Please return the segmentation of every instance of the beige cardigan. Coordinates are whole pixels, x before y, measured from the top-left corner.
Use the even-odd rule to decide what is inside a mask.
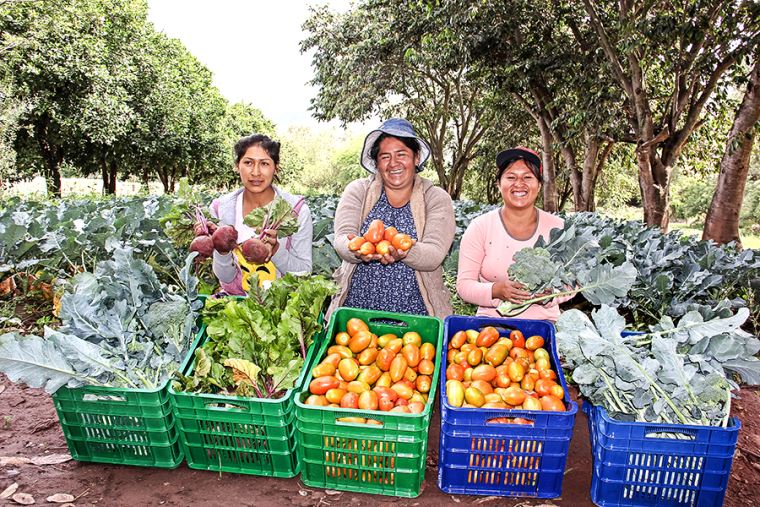
[[[442,264],[452,244],[456,227],[452,200],[445,191],[428,180],[415,175],[411,199],[411,211],[419,239],[403,261],[414,270],[421,294],[429,315],[444,318],[452,313],[450,293],[444,284]],[[348,234],[359,235],[362,223],[382,195],[382,179],[378,174],[369,177],[353,181],[345,189],[336,209],[334,224],[334,248],[343,261],[332,277],[340,284],[340,291],[332,300],[328,315],[344,302],[357,264],[361,262],[348,248]]]

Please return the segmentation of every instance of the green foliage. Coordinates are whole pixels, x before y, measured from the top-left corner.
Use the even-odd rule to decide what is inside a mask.
[[[263,207],[255,208],[247,215],[243,219],[244,224],[260,233],[263,229],[270,229],[277,230],[277,237],[286,237],[295,234],[298,230],[298,218],[293,214],[293,209],[285,199],[275,196],[275,199],[268,205]]]
[[[74,277],[61,301],[61,326],[57,331],[46,327],[44,338],[11,333],[0,336],[0,368],[13,382],[23,382],[33,387],[43,387],[52,394],[65,384],[71,387],[91,385],[155,389],[176,371],[187,353],[195,335],[194,326],[200,304],[197,300],[196,279],[190,275],[191,256],[180,273],[181,291],[162,285],[148,263],[134,258],[132,249],[121,248],[114,251],[113,259],[99,263],[93,273],[84,272]]]
[[[714,181],[705,181],[705,178],[684,176],[677,179],[673,185],[673,196],[671,202],[671,209],[673,217],[680,220],[693,221],[704,221],[706,214],[711,202],[716,185]]]
[[[730,377],[734,373],[750,384],[760,384],[760,360],[753,356],[760,351],[760,340],[739,329],[748,316],[748,309],[740,309],[735,316],[727,305],[719,305],[713,309],[703,306],[693,306],[677,323],[667,316],[650,328],[650,333],[621,336],[626,324],[625,319],[610,307],[604,306],[592,312],[592,320],[578,310],[564,311],[557,323],[557,343],[564,365],[572,371],[572,378],[579,386],[582,394],[596,405],[604,406],[618,418],[648,422],[725,426],[730,412],[730,387],[737,387]]]
[[[190,376],[180,376],[174,388],[195,392],[221,393],[240,396],[279,397],[283,392],[293,387],[303,366],[307,350],[321,326],[318,319],[324,303],[338,289],[335,284],[320,276],[301,277],[288,274],[276,280],[266,289],[260,289],[257,283],[252,283],[251,290],[246,298],[207,299],[203,313],[208,339],[196,353],[194,369]]]

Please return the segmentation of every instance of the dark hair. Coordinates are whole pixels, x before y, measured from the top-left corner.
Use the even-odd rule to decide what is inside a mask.
[[[276,166],[279,164],[280,143],[263,134],[252,134],[242,138],[234,145],[235,159],[235,164],[237,165],[246,152],[251,146],[260,145],[274,162]]]
[[[415,156],[419,154],[420,150],[420,144],[417,139],[408,137],[400,137],[385,133],[381,133],[375,141],[370,150],[369,154],[372,160],[377,161],[377,157],[379,153],[380,145],[381,141],[387,138],[394,138],[399,140],[415,154]]]
[[[525,164],[531,171],[536,178],[538,179],[539,183],[543,183],[540,168],[531,161],[524,158],[515,158],[507,163],[504,168],[498,171],[496,180],[497,184],[500,181],[501,177],[506,170],[512,165],[518,161],[522,160]]]

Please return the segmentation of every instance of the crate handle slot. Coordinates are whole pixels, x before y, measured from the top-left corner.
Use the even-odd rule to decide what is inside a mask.
[[[380,429],[384,428],[384,423],[375,419],[372,421],[377,421],[372,423],[368,422],[363,422],[356,420],[350,420],[353,419],[363,419],[365,418],[350,417],[346,417],[336,416],[335,423],[338,425],[357,426],[364,427],[368,426]],[[381,424],[376,424],[379,422]]]
[[[502,425],[506,424],[515,425],[527,425],[532,426],[536,423],[532,420],[521,418],[497,417],[486,419],[486,424],[491,425]],[[514,422],[514,419],[521,419],[522,422]]]
[[[87,393],[82,396],[82,401],[98,401],[121,402],[127,402],[126,396],[120,395],[104,395],[97,394]]]
[[[204,404],[207,408],[212,409],[229,411],[232,410],[246,412],[248,412],[248,408],[243,405],[239,405],[233,402],[223,401],[208,400],[204,400]]]
[[[399,327],[409,327],[409,324],[406,322],[398,319],[386,317],[372,317],[369,319],[369,323],[381,325],[389,325]]]
[[[693,431],[684,429],[674,428],[667,428],[669,429],[648,427],[645,432],[645,438],[660,439],[690,440],[695,440],[695,435]]]

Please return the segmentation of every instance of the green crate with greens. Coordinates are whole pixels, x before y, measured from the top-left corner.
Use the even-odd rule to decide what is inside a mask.
[[[93,273],[82,272],[71,279],[61,300],[60,317],[62,324],[57,330],[46,327],[44,337],[11,333],[0,336],[0,368],[12,381],[46,389],[52,396],[71,455],[77,460],[171,468],[183,461],[166,387],[171,376],[184,368],[201,335],[196,329],[197,311],[203,304],[197,293],[197,279],[190,274],[193,256],[189,257],[178,277],[184,286],[180,289],[162,284],[151,267],[134,256],[132,249],[114,243],[113,259],[98,263]]]
[[[187,463],[189,468],[279,477],[291,477],[300,472],[295,450],[293,398],[297,388],[302,386],[324,332],[322,308],[338,287],[322,276],[306,277],[289,274],[276,280],[266,289],[260,289],[255,282],[246,298],[208,299],[203,312],[203,320],[206,325],[206,337],[194,355],[195,359],[184,375],[179,375],[169,390]]]

